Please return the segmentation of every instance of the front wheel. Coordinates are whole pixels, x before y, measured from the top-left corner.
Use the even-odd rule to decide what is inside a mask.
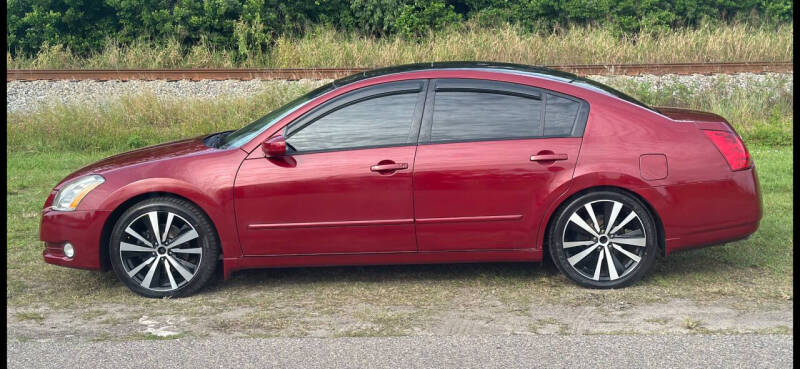
[[[216,233],[207,216],[195,205],[185,200],[168,197],[162,197],[143,201],[134,205],[121,215],[112,232],[109,253],[113,269],[121,281],[133,291],[143,296],[154,298],[187,296],[204,286],[213,274],[216,267],[219,253]]]
[[[657,251],[657,233],[653,218],[648,210],[639,200],[621,192],[611,191],[597,191],[585,194],[571,201],[556,214],[555,221],[550,231],[549,250],[555,264],[570,279],[583,286],[594,288],[617,288],[626,286],[641,279],[653,265]]]

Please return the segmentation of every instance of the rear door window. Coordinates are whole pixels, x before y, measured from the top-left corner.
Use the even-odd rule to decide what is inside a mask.
[[[436,93],[433,116],[433,125],[431,135],[431,142],[466,140],[474,140],[530,137],[539,135],[541,130],[541,114],[543,105],[540,97],[532,96],[518,96],[496,92],[444,91]]]
[[[426,115],[421,142],[449,142],[487,140],[516,139],[547,137],[577,137],[582,135],[588,113],[588,104],[579,99],[525,85],[492,81],[455,79],[436,80],[434,98],[426,106]]]

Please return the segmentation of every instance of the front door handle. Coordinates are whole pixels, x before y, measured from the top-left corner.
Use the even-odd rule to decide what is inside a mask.
[[[388,163],[386,164],[381,164],[375,165],[370,167],[370,170],[374,172],[385,172],[401,170],[408,169],[408,163]]]
[[[567,160],[568,158],[567,154],[552,154],[532,155],[530,158],[531,161],[554,161]]]

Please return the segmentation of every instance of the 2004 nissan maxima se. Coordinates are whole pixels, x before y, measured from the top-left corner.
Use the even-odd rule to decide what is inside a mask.
[[[132,291],[147,297],[185,296],[199,290],[220,266],[226,279],[235,271],[248,268],[374,264],[539,261],[548,253],[560,270],[577,284],[595,288],[614,288],[632,284],[648,272],[658,255],[745,238],[756,231],[763,212],[755,167],[740,137],[725,119],[715,114],[672,108],[651,108],[611,88],[571,74],[521,65],[464,62],[409,65],[357,74],[320,87],[240,129],[141,149],[111,157],[80,169],[57,184],[44,204],[40,233],[45,262],[68,267],[101,270],[111,268]]]

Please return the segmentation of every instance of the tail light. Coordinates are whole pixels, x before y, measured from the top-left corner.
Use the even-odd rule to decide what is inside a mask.
[[[733,171],[743,170],[751,167],[753,163],[750,155],[740,137],[734,132],[729,131],[707,130],[702,130],[706,135],[715,145],[722,154]]]

